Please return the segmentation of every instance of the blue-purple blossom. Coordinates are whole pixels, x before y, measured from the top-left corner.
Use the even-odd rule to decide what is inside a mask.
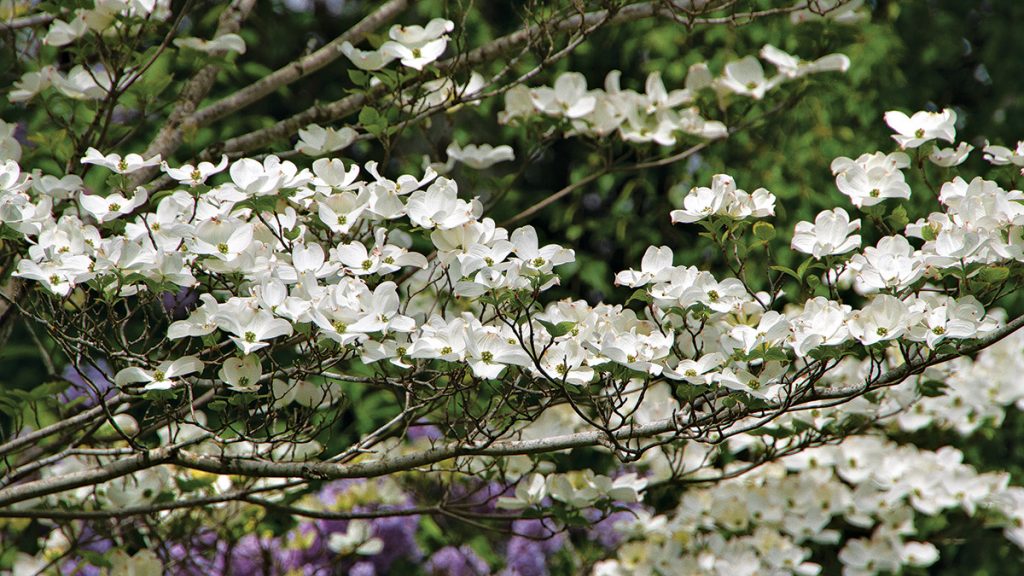
[[[107,377],[113,373],[112,369],[105,359],[100,359],[94,362],[89,361],[83,362],[80,366],[68,365],[64,369],[61,376],[71,384],[61,395],[61,399],[67,403],[79,398],[84,398],[82,405],[86,407],[95,406],[101,396],[106,396],[112,393],[112,381]]]
[[[230,574],[276,574],[282,572],[280,558],[281,545],[279,540],[268,538],[259,538],[255,535],[249,534],[240,539],[231,550],[230,559]]]
[[[422,558],[423,554],[415,538],[419,525],[420,515],[414,515],[377,518],[371,522],[372,532],[374,536],[381,539],[384,544],[383,552],[370,558],[379,573],[385,574],[396,559],[402,558],[417,562]]]
[[[492,513],[497,510],[496,505],[499,496],[513,496],[513,488],[496,482],[490,482],[485,484],[468,485],[456,484],[452,489],[452,500],[462,505],[468,506],[470,511],[481,513]]]
[[[512,529],[516,535],[509,540],[506,552],[506,567],[502,574],[504,576],[547,576],[549,573],[547,568],[548,558],[561,549],[565,541],[565,534],[554,527],[550,520],[531,519],[513,521]]]
[[[331,573],[331,568],[335,555],[328,547],[328,535],[312,523],[302,523],[290,532],[285,538],[287,549],[282,554],[278,562],[282,565],[286,572],[293,570],[303,574],[317,575]]]
[[[431,576],[485,576],[490,573],[488,565],[483,559],[479,557],[473,549],[466,544],[457,548],[453,546],[445,546],[434,553],[427,562],[425,568],[427,573]]]
[[[540,542],[519,536],[513,536],[509,541],[506,556],[506,568],[501,574],[505,576],[548,576],[546,556]]]
[[[68,560],[60,564],[61,574],[74,574],[77,576],[101,576],[101,572],[100,568],[86,562],[84,559],[76,557]]]
[[[226,547],[224,542],[219,540],[217,534],[212,531],[206,531],[188,541],[171,545],[168,555],[171,562],[165,566],[166,575],[175,576],[207,576],[225,573],[224,558]]]
[[[413,441],[421,439],[426,439],[430,441],[435,441],[441,439],[443,435],[440,429],[436,426],[423,422],[417,422],[409,427],[408,432],[408,438]]]
[[[376,576],[377,572],[372,561],[360,561],[355,564],[348,570],[347,574],[350,576]]]
[[[623,539],[622,534],[614,528],[615,523],[634,519],[636,517],[634,513],[629,511],[618,511],[601,518],[602,514],[598,510],[593,510],[593,518],[591,518],[594,523],[590,528],[588,532],[589,539],[596,542],[606,549],[611,550],[617,547]]]
[[[512,529],[515,534],[532,540],[538,542],[544,554],[549,556],[554,554],[563,547],[565,539],[565,533],[554,526],[552,521],[548,519],[523,519],[513,522]]]
[[[190,288],[183,287],[176,292],[163,292],[160,296],[161,303],[166,312],[175,320],[180,320],[186,318],[193,309],[195,308],[199,298],[198,292]]]

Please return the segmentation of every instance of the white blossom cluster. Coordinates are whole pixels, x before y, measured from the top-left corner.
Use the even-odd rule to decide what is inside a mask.
[[[144,20],[164,20],[169,17],[171,5],[170,0],[96,0],[92,8],[79,8],[69,13],[67,19],[56,18],[51,23],[42,41],[43,45],[61,47],[77,42],[90,33],[102,36],[113,36],[127,28],[132,28]],[[116,87],[111,73],[101,64],[89,67],[77,64],[65,73],[50,64],[37,70],[24,73],[9,92],[8,99],[13,103],[27,102],[46,89],[53,88],[66,97],[77,100],[102,100],[115,88],[120,89],[128,85],[131,74],[124,75]],[[231,49],[244,52],[244,42],[238,35],[230,34],[221,39],[219,43],[212,41],[208,43],[197,39],[181,39],[182,45],[204,50]]]
[[[959,509],[971,517],[1006,519],[1019,515],[1019,488],[1008,488],[1008,474],[980,473],[962,462],[962,454],[951,446],[932,451],[898,445],[880,436],[853,436],[837,446],[814,448],[731,480],[687,491],[677,509],[667,516],[643,516],[618,522],[617,529],[632,540],[619,548],[617,558],[599,563],[592,573],[599,575],[683,573],[720,576],[757,573],[807,575],[821,574],[821,566],[810,561],[810,546],[837,546],[844,576],[861,576],[898,572],[904,567],[926,567],[938,560],[938,548],[920,539],[913,519]],[[836,528],[836,522],[870,532],[870,537],[841,540],[842,532]]]
[[[53,20],[43,40],[44,45],[55,46],[65,46],[80,38],[90,31],[102,34],[113,34],[120,24],[119,19],[128,18],[145,18],[166,19],[170,14],[171,2],[167,0],[95,0],[93,8],[79,8],[74,11],[71,18],[67,21],[60,19]]]
[[[790,405],[800,391],[853,390],[914,359],[933,358],[998,330],[1004,319],[985,307],[1024,256],[1024,193],[983,178],[952,177],[935,188],[940,209],[863,247],[862,219],[837,206],[795,226],[790,247],[809,256],[799,272],[780,267],[802,283],[809,269],[819,291],[796,301],[780,290],[757,293],[743,280],[677,264],[670,246],[650,246],[638,268],[617,272],[614,284],[635,290],[626,305],[565,300],[541,304],[539,294],[559,285],[558,267],[575,262],[572,248],[542,242],[533,226],[503,229],[444,175],[457,161],[476,170],[516,159],[511,146],[449,145],[447,164],[391,179],[373,161],[360,166],[322,157],[306,168],[273,155],[172,166],[158,157],[87,150],[79,163],[107,178],[107,189],[88,189],[81,176],[26,171],[13,126],[0,121],[0,224],[4,238],[21,250],[13,276],[36,283],[70,308],[85,300],[192,291],[199,304],[158,328],[174,345],[118,356],[111,384],[126,391],[175,391],[202,378],[227,395],[270,391],[270,407],[331,405],[342,395],[337,389],[290,377],[272,359],[276,350],[309,343],[349,353],[344,361],[412,375],[426,366],[461,382],[517,377],[516,386],[606,392],[623,401],[603,423],[613,430],[672,421],[683,434],[687,418],[714,415],[722,399],[754,406]],[[495,502],[500,510],[540,512],[552,506],[583,509],[615,503],[640,504],[651,484],[675,476],[706,480],[718,473],[743,475],[687,491],[671,514],[656,516],[642,509],[616,526],[627,542],[593,574],[818,574],[811,547],[835,546],[845,576],[891,573],[935,563],[939,549],[919,537],[914,518],[956,511],[1005,527],[1006,537],[1024,548],[1024,488],[1010,487],[1008,474],[980,473],[953,446],[931,451],[895,444],[881,433],[949,427],[963,436],[1003,419],[1006,405],[1024,406],[1024,336],[1009,337],[974,357],[957,358],[837,407],[823,400],[759,423],[752,416],[713,431],[678,456],[670,447],[652,446],[628,473],[556,472],[534,461],[501,469],[517,486]],[[673,146],[683,134],[711,140],[729,135],[729,126],[703,117],[697,103],[706,90],[724,104],[734,96],[761,100],[773,89],[811,74],[849,69],[849,59],[837,53],[807,62],[767,44],[759,54],[727,63],[718,78],[703,63],[690,66],[683,89],[668,90],[658,72],[648,75],[643,93],[622,88],[617,70],[596,90],[577,72],[564,73],[549,87],[514,86],[505,94],[504,124],[538,116],[562,121],[568,134]],[[962,165],[974,148],[956,141],[956,112],[886,113],[898,151],[837,158],[830,164],[839,191],[875,222],[889,201],[908,199],[913,152],[942,168]],[[775,215],[776,197],[763,187],[747,193],[727,174],[717,174],[707,186],[695,186],[669,216],[672,222],[738,230]],[[395,61],[419,71],[444,54],[454,22],[438,18],[423,26],[394,26],[379,49],[364,52],[345,42],[339,49],[357,68],[378,72]],[[180,489],[176,475],[198,474],[159,466],[21,506],[76,504],[112,509],[148,505]],[[310,460],[324,450],[317,442],[212,441],[202,411],[192,411],[193,423],[171,423],[159,432],[163,446],[185,441],[197,453],[275,460]],[[170,11],[167,0],[99,0],[51,23],[43,44],[63,47],[90,34],[108,34],[130,18],[162,18]],[[105,68],[76,66],[65,73],[49,66],[23,75],[8,99],[24,103],[50,87],[70,99],[99,100],[117,88]],[[874,427],[837,445],[815,445],[746,473],[746,456],[772,447],[795,447],[812,432],[835,429],[854,416]],[[423,83],[423,97],[398,91],[399,108],[414,113],[483,92],[484,79],[475,73],[462,87],[447,77]],[[562,404],[500,438],[526,440],[594,429],[582,413]],[[296,152],[319,157],[350,146],[359,135],[351,127],[325,128],[312,123],[300,131]],[[365,521],[354,521],[330,538],[329,549],[342,554],[378,555],[385,546]],[[40,472],[44,478],[67,476],[113,462],[116,457],[71,455]],[[211,40],[179,39],[175,45],[208,53],[245,52],[243,38],[230,33]],[[815,1],[792,17],[854,19],[856,2]],[[1024,142],[1014,149],[986,144],[983,157],[994,166],[1024,167]],[[174,184],[169,191],[130,185],[132,174],[157,166]],[[154,557],[114,557],[112,570],[153,570]],[[402,447],[393,439],[362,450],[365,463]],[[139,423],[123,411],[111,417],[120,432],[138,434]],[[681,404],[673,393],[694,389],[711,400]],[[871,535],[843,541],[838,526],[852,526]],[[932,140],[945,140],[951,148],[919,150]],[[213,492],[226,493],[232,480],[222,475]],[[714,464],[719,439],[728,464]],[[849,286],[863,299],[843,300]]]
[[[932,426],[951,427],[966,437],[984,423],[998,426],[1005,406],[1020,402],[1024,394],[1013,369],[1024,361],[1024,336],[1017,334],[980,353],[976,360],[964,359],[945,369],[903,382],[874,401],[862,399],[840,406],[788,413],[773,423],[782,429],[800,421],[805,429],[821,428],[856,413],[881,419],[873,434],[845,438],[842,444],[809,448],[738,477],[687,491],[676,509],[668,514],[654,517],[642,510],[633,518],[617,521],[615,528],[629,541],[618,548],[616,558],[597,564],[593,575],[692,573],[714,575],[757,573],[809,575],[821,573],[822,567],[810,561],[812,548],[836,548],[845,575],[858,576],[898,572],[907,567],[926,567],[938,560],[938,550],[914,524],[916,517],[933,517],[957,510],[980,523],[1002,527],[1008,540],[1024,547],[1024,489],[1009,485],[1006,473],[980,473],[963,461],[963,453],[948,445],[933,452],[895,443],[881,434],[893,424],[908,432]],[[683,469],[694,478],[711,476],[707,448],[688,443]],[[870,367],[867,361],[849,360],[827,378],[834,385],[862,382]],[[741,434],[731,438],[724,450],[735,454],[765,446],[768,436]],[[949,394],[918,399],[921,381],[948,376]],[[645,457],[650,482],[667,476],[667,454]],[[843,526],[871,532],[869,537],[842,539]],[[648,404],[674,403],[671,399],[655,393]],[[741,458],[721,470],[726,473],[745,465]]]
[[[385,42],[377,50],[366,51],[355,48],[351,43],[346,41],[340,46],[340,50],[358,69],[375,71],[382,69],[397,58],[403,66],[418,70],[435,61],[444,53],[449,38],[447,34],[454,30],[454,22],[445,19],[437,18],[432,20],[425,26],[414,25],[410,26],[395,25],[390,28],[389,33],[390,40]]]
[[[598,474],[589,469],[578,473],[550,474],[546,475],[538,473],[531,474],[518,482],[513,496],[500,496],[497,502],[497,508],[512,510],[520,510],[531,507],[543,506],[545,498],[550,497],[571,507],[583,509],[592,506],[599,501],[605,499],[623,503],[636,503],[642,501],[642,492],[648,481],[634,473],[629,473],[613,478]]]
[[[907,227],[907,236],[891,235],[856,253],[858,224],[842,208],[824,212],[813,223],[798,223],[792,245],[817,257],[843,257],[838,270],[871,299],[858,308],[820,295],[778,310],[770,303],[781,295],[751,294],[738,278],[719,279],[694,267],[674,266],[670,247],[649,247],[639,269],[619,272],[615,283],[639,289],[651,305],[649,318],[621,306],[555,302],[527,323],[485,322],[467,308],[416,312],[401,302],[399,283],[386,278],[405,267],[428,268],[427,257],[410,249],[402,227],[427,234],[436,251],[436,264],[422,276],[446,275],[454,295],[471,302],[510,290],[547,289],[557,283],[554,267],[573,261],[573,251],[554,244],[543,246],[530,226],[509,232],[483,216],[479,201],[460,199],[455,182],[433,173],[388,180],[368,163],[369,181],[359,180],[360,168],[329,159],[316,160],[309,171],[270,155],[261,162],[253,159],[163,169],[185,187],[159,198],[154,212],[143,211],[149,196],[145,188],[99,196],[80,189],[80,180],[26,176],[12,159],[0,167],[0,210],[5,224],[31,241],[27,256],[19,262],[16,275],[39,282],[56,295],[65,296],[84,283],[121,297],[164,285],[200,289],[203,305],[167,330],[170,339],[205,337],[218,332],[233,343],[246,367],[260,364],[244,358],[298,332],[357,348],[364,363],[386,360],[403,370],[424,359],[467,364],[479,378],[497,378],[510,365],[541,379],[585,385],[617,368],[702,386],[715,386],[775,400],[801,380],[791,375],[792,360],[816,349],[908,342],[934,349],[944,342],[981,337],[998,326],[974,296],[914,290],[945,272],[1021,259],[1022,194],[978,178],[969,184],[958,178],[944,184],[939,198],[945,209]],[[695,188],[671,217],[681,223],[719,217],[734,220],[772,215],[776,198],[762,188],[748,195],[729,176],[717,175],[709,188]],[[204,373],[203,359],[190,356],[124,368],[119,384],[143,383],[146,389],[170,389],[181,376]],[[160,159],[89,151],[82,161],[123,175],[158,163]],[[231,293],[203,293],[203,280],[217,276],[237,275],[242,279]],[[225,170],[229,179],[211,188],[206,179]],[[113,233],[115,222],[123,223],[123,233]],[[877,170],[900,170],[890,162]]]
[[[644,94],[620,86],[621,72],[613,71],[606,76],[603,89],[588,89],[586,77],[573,71],[560,74],[552,87],[528,88],[518,84],[505,94],[505,111],[499,114],[499,121],[508,122],[538,114],[565,120],[571,127],[570,134],[600,137],[615,133],[626,142],[653,142],[665,146],[675,145],[679,133],[710,139],[728,136],[728,127],[721,122],[703,118],[695,104],[702,90],[711,89],[721,96],[731,94],[760,99],[769,91],[784,83],[810,74],[831,71],[846,72],[850,60],[842,54],[831,54],[810,63],[767,44],[761,51],[761,56],[776,67],[778,74],[768,79],[760,61],[752,56],[727,64],[721,76],[715,79],[705,63],[694,64],[689,69],[683,88],[668,91],[659,72],[653,72],[647,77]]]
[[[202,293],[202,305],[187,319],[170,325],[168,338],[202,337],[219,329],[245,356],[268,346],[272,340],[293,334],[296,325],[315,326],[319,336],[346,345],[367,342],[371,333],[380,337],[363,350],[365,360],[427,358],[470,362],[480,377],[496,377],[506,364],[528,365],[524,350],[504,324],[485,326],[472,315],[421,319],[423,339],[399,346],[420,324],[399,311],[398,285],[383,278],[406,267],[426,268],[426,256],[407,250],[403,231],[387,229],[397,221],[429,233],[458,295],[475,296],[492,290],[529,288],[533,279],[544,277],[540,290],[556,284],[553,267],[573,261],[573,252],[555,245],[541,246],[531,226],[509,232],[480,217],[481,203],[459,198],[456,183],[428,171],[422,180],[406,175],[393,182],[379,175],[373,163],[366,165],[373,181],[357,180],[360,168],[325,159],[315,161],[311,171],[271,156],[262,161],[250,160],[163,169],[191,190],[179,189],[161,198],[152,213],[140,210],[149,196],[145,188],[99,196],[84,190],[80,179],[50,180],[22,173],[13,159],[0,166],[0,210],[5,224],[31,241],[29,253],[20,261],[15,275],[39,282],[56,295],[65,296],[84,283],[124,297],[152,287],[199,288],[202,279],[220,275],[240,275],[239,291],[218,297]],[[188,357],[162,360],[158,366],[127,368],[119,374],[118,383],[144,382],[147,389],[170,389],[178,377],[203,371],[200,359]],[[158,163],[159,158],[105,155],[91,149],[82,163],[99,165],[121,175]],[[226,169],[231,180],[213,187],[203,185],[208,177]],[[451,341],[435,347],[431,337],[437,331]],[[264,197],[275,197],[267,208],[253,207]],[[123,233],[113,233],[115,222],[123,224]]]

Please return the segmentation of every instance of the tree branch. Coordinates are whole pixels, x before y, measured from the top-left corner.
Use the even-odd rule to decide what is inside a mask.
[[[31,433],[16,437],[0,446],[0,457],[15,452],[31,445],[36,444],[43,439],[66,430],[87,425],[100,416],[104,415],[109,410],[123,402],[127,397],[121,393],[107,400],[106,405],[98,405],[77,415],[70,417]]]
[[[147,450],[130,457],[120,459],[98,467],[62,475],[49,477],[38,480],[16,485],[0,490],[0,509],[23,501],[85,486],[98,484],[171,461],[178,447],[173,446]]]
[[[156,155],[167,156],[179,147],[183,138],[185,122],[195,111],[199,103],[207,94],[215,82],[220,66],[212,63],[204,67],[190,80],[186,83],[179,96],[178,101],[168,119],[143,155],[149,157]],[[215,37],[239,31],[242,23],[254,7],[256,0],[234,0],[231,4],[220,16]],[[133,175],[133,182],[137,185],[150,179],[158,169],[154,166],[140,171]],[[221,51],[214,56],[222,56],[225,52]]]
[[[788,408],[828,399],[849,399],[870,391],[894,385],[930,366],[975,353],[1003,339],[1024,326],[1024,315],[973,343],[963,347],[956,353],[933,357],[919,363],[907,363],[882,373],[862,386],[819,390],[798,399],[784,398],[756,411],[740,404],[723,411],[685,416],[678,410],[670,417],[645,424],[635,424],[612,431],[596,430],[530,440],[487,441],[472,445],[454,443],[413,453],[386,457],[379,460],[340,464],[325,462],[277,462],[193,453],[184,449],[187,445],[202,441],[203,437],[172,446],[147,450],[93,469],[16,485],[0,490],[0,508],[30,499],[107,481],[157,465],[170,464],[211,473],[249,476],[323,480],[379,477],[397,472],[410,470],[462,456],[489,456],[494,457],[536,454],[649,438],[670,432],[702,426],[717,426],[759,413],[783,412]],[[760,421],[755,428],[766,424]]]
[[[32,15],[16,18],[0,23],[0,28],[8,30],[16,30],[41,25],[48,24],[54,20],[57,16],[47,13],[40,13]]]
[[[608,10],[602,10],[580,14],[574,14],[560,20],[542,25],[533,25],[497,39],[485,45],[436,63],[437,68],[446,73],[462,70],[500,57],[515,49],[527,44],[541,33],[561,33],[579,29],[599,23],[614,24],[658,16],[668,16],[695,3],[677,0],[673,2],[653,1],[628,5],[613,13]],[[385,95],[390,89],[384,84],[378,84],[365,93],[354,94],[325,105],[315,105],[272,126],[235,137],[201,152],[200,159],[208,160],[222,153],[233,153],[246,152],[291,135],[310,123],[329,122],[349,115],[360,109],[371,99]],[[432,74],[427,71],[417,77],[416,82],[431,78]]]
[[[285,86],[321,69],[341,56],[340,47],[345,41],[355,44],[361,41],[378,27],[391,20],[407,8],[409,0],[390,0],[349,29],[316,51],[294,61],[238,91],[202,108],[185,121],[181,130],[185,130],[193,126],[202,126],[215,121],[241,109]]]

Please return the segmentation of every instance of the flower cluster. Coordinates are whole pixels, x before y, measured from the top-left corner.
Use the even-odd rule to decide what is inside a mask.
[[[885,213],[887,201],[911,197],[911,150],[941,168],[961,165],[974,149],[956,141],[956,113],[885,114],[900,151],[834,159],[835,185],[870,222],[884,226],[881,238],[841,207],[796,224],[790,247],[810,257],[792,267],[766,262],[767,285],[751,284],[740,261],[731,277],[676,263],[672,247],[650,246],[637,269],[618,271],[614,284],[634,289],[626,304],[542,300],[577,256],[571,248],[545,242],[531,225],[508,230],[485,215],[483,203],[445,175],[459,162],[476,170],[516,159],[511,146],[449,145],[447,164],[392,178],[393,167],[328,158],[293,162],[272,154],[173,166],[159,156],[88,151],[72,162],[82,175],[45,175],[25,169],[13,128],[0,122],[0,223],[14,276],[39,288],[31,305],[54,317],[85,307],[145,309],[139,330],[98,314],[86,328],[110,361],[68,373],[88,406],[116,391],[133,402],[191,399],[196,387],[210,390],[204,401],[153,427],[137,405],[116,407],[89,436],[117,447],[64,452],[39,472],[42,482],[59,482],[170,446],[175,461],[29,501],[21,506],[93,511],[162,505],[195,492],[211,498],[216,515],[256,514],[231,491],[268,491],[265,509],[302,504],[314,512],[272,534],[249,532],[239,540],[210,531],[168,542],[160,554],[112,552],[111,570],[154,573],[162,562],[181,573],[386,573],[400,561],[419,562],[436,572],[486,571],[497,565],[467,546],[422,547],[420,510],[394,477],[372,482],[327,482],[322,470],[420,470],[462,489],[460,474],[476,474],[500,487],[458,510],[510,525],[514,534],[503,547],[505,574],[544,574],[544,564],[566,544],[565,530],[587,531],[617,556],[596,565],[595,573],[817,574],[813,548],[834,545],[847,574],[857,575],[931,565],[939,552],[913,533],[914,517],[955,511],[999,522],[1024,519],[1024,491],[1009,487],[1007,475],[978,473],[952,447],[930,452],[896,444],[877,433],[886,426],[908,432],[935,425],[966,433],[1002,417],[1005,404],[1024,403],[1024,390],[1006,377],[991,377],[1007,350],[925,367],[952,358],[1005,324],[989,310],[1024,263],[1024,193],[983,178],[950,178],[936,188],[939,209],[913,223]],[[727,63],[716,78],[705,63],[690,66],[683,88],[669,91],[658,72],[648,75],[643,93],[623,87],[616,70],[595,90],[580,73],[565,72],[549,87],[510,86],[500,122],[552,121],[565,134],[673,146],[683,137],[726,138],[731,127],[702,115],[700,104],[715,100],[722,110],[741,97],[762,101],[771,90],[814,73],[848,70],[850,60],[836,53],[807,62],[767,44],[759,54]],[[776,196],[761,187],[748,194],[727,174],[692,188],[669,217],[673,224],[698,224],[726,257],[741,259],[775,238]],[[364,52],[345,42],[339,49],[358,69],[380,71],[394,61],[420,71],[444,54],[454,23],[438,18],[423,26],[394,26],[379,49]],[[369,108],[360,117],[368,134],[381,136],[394,116],[481,98],[485,80],[474,72],[463,86],[443,77],[412,86],[396,75],[389,116]],[[44,44],[59,46],[166,13],[166,1],[105,0],[50,25]],[[49,66],[23,75],[9,99],[22,103],[51,88],[71,99],[100,100],[132,83],[98,65],[62,71]],[[397,417],[368,434],[360,428],[348,452],[324,432],[350,396],[339,382],[395,391]],[[316,480],[280,499],[271,482],[191,471],[186,456],[206,463],[284,465],[266,475]],[[361,136],[353,129],[305,125],[294,151],[321,157],[349,146]],[[535,454],[566,446],[609,453],[631,463],[621,469],[578,470]],[[656,515],[642,503],[658,481],[681,478],[718,483],[688,491],[669,515]],[[208,41],[184,39],[177,46],[217,54],[246,49],[241,37],[228,33]],[[985,158],[995,165],[1023,165],[1022,150],[986,145]],[[406,427],[443,422],[450,412],[467,419],[419,438]],[[54,537],[40,548],[70,555],[71,540]],[[842,541],[836,525],[855,526],[871,536]],[[164,188],[138,178],[160,166]],[[920,148],[935,139],[956,145],[929,153]],[[162,507],[162,519],[186,522],[172,507]],[[79,345],[74,336],[53,331],[54,341]],[[1024,543],[1020,527],[1007,529],[1008,538]],[[371,88],[393,78],[381,73],[369,81]],[[828,443],[857,432],[842,446]]]
[[[932,516],[956,509],[970,516],[1002,517],[1016,515],[1015,499],[1019,489],[1007,487],[1007,474],[981,473],[962,463],[962,453],[949,446],[934,452],[896,444],[873,435],[848,438],[840,446],[812,449],[734,480],[723,481],[709,488],[687,491],[678,508],[666,516],[641,515],[616,522],[616,529],[630,541],[620,546],[617,558],[599,563],[592,573],[602,576],[647,573],[727,574],[761,572],[779,574],[812,575],[821,573],[822,566],[812,561],[812,547],[837,547],[844,575],[867,575],[932,565],[938,558],[938,548],[921,539],[913,525],[914,516]],[[841,531],[834,527],[844,525],[870,532],[870,537],[843,540]]]
[[[849,58],[840,54],[832,54],[811,62],[806,62],[767,44],[761,52],[763,59],[774,64],[780,73],[768,80],[760,61],[752,56],[727,64],[720,78],[714,78],[705,63],[690,66],[684,88],[668,91],[659,73],[653,72],[647,77],[644,94],[621,88],[619,71],[610,72],[605,80],[604,89],[588,89],[586,77],[578,73],[567,72],[560,75],[552,87],[529,88],[517,86],[508,91],[505,98],[505,109],[499,116],[499,121],[508,122],[538,114],[565,120],[571,127],[570,134],[600,137],[616,132],[626,142],[654,142],[665,147],[676,144],[679,133],[710,139],[727,137],[728,127],[721,122],[702,118],[696,103],[702,91],[711,89],[723,95],[728,93],[760,99],[770,90],[784,83],[809,74],[831,71],[845,72],[849,66]]]
[[[449,20],[438,18],[430,21],[426,26],[410,26],[394,25],[389,31],[390,40],[383,43],[377,50],[367,51],[356,49],[351,43],[346,41],[341,45],[340,50],[359,69],[375,71],[381,69],[398,58],[404,66],[418,70],[438,59],[444,52],[447,46],[449,32],[454,31],[454,23]]]

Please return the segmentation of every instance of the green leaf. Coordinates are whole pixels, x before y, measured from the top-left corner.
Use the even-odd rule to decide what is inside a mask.
[[[793,436],[794,432],[785,428],[767,427],[761,427],[751,432],[751,434],[758,435],[764,435],[779,439],[784,439]]]
[[[653,300],[645,288],[640,288],[635,290],[631,296],[627,300],[625,304],[627,305],[634,301],[638,301],[650,304]]]
[[[176,485],[181,492],[192,492],[212,485],[216,477],[212,475],[206,477],[190,478],[186,479],[179,477],[174,478]]]
[[[813,258],[808,258],[799,266],[796,272],[798,281],[802,282],[805,275],[810,267],[814,261]]]
[[[980,270],[978,277],[983,281],[995,283],[1005,281],[1009,276],[1009,269],[1004,266],[986,266]]]
[[[902,205],[898,205],[886,219],[893,229],[899,231],[904,229],[909,222],[909,219],[906,208]]]
[[[246,406],[252,403],[255,399],[255,395],[250,393],[238,393],[228,397],[227,401],[230,405],[237,406]]]
[[[367,73],[361,70],[355,69],[350,69],[348,72],[349,77],[355,85],[363,86],[367,83],[368,75]]]
[[[64,380],[57,380],[48,382],[36,387],[32,390],[30,398],[36,401],[54,397],[68,388],[70,383]]]
[[[366,126],[376,124],[380,121],[380,114],[376,109],[369,107],[365,107],[360,111],[358,119],[360,124]]]
[[[790,268],[784,266],[778,265],[769,266],[771,269],[785,274],[793,278],[800,283],[802,277],[795,271]]]
[[[577,323],[570,321],[564,321],[556,324],[542,320],[537,321],[543,326],[554,339],[565,335],[572,331],[575,327]]]
[[[926,397],[937,397],[944,396],[945,394],[944,390],[948,388],[948,384],[944,382],[936,380],[926,380],[918,385],[918,389],[921,394]]]
[[[367,132],[378,137],[387,132],[388,124],[387,119],[380,114],[375,108],[363,108],[359,115],[359,122]]]
[[[761,241],[768,242],[776,238],[776,229],[771,223],[765,222],[758,222],[753,225],[753,232],[755,237]]]
[[[793,428],[794,432],[798,434],[808,430],[812,429],[811,424],[803,420],[796,418],[791,421]]]

